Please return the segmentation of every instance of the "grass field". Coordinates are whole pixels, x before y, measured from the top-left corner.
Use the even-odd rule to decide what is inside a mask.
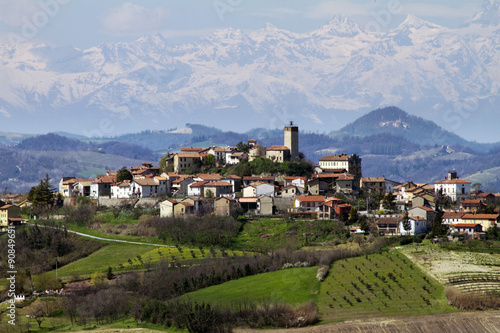
[[[456,311],[456,309],[448,305],[445,296],[443,286],[425,274],[408,259],[397,251],[388,253],[378,254],[336,261],[330,270],[329,275],[322,284],[318,305],[323,321],[339,320],[378,316],[393,316],[430,314]]]
[[[242,230],[234,240],[233,248],[256,251],[282,248],[287,247],[298,248],[314,244],[331,240],[337,236],[331,233],[335,230],[332,221],[324,221],[320,220],[316,221],[308,220],[288,220],[280,218],[256,218],[247,220],[244,224]]]
[[[258,302],[264,300],[288,302],[293,305],[304,303],[310,300],[315,301],[318,296],[320,285],[316,278],[317,267],[308,267],[304,268],[293,268],[246,277],[231,281],[223,284],[205,288],[195,292],[186,294],[181,298],[201,302],[216,303],[223,306],[231,306],[236,300],[254,301]]]

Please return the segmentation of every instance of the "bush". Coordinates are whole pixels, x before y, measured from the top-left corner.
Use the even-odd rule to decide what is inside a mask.
[[[466,293],[452,287],[447,287],[445,291],[447,299],[449,304],[461,310],[478,310],[495,309],[500,307],[500,297],[488,295],[479,294],[471,293]]]

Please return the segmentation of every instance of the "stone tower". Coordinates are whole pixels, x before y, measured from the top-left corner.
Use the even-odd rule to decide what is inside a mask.
[[[291,122],[290,120],[290,124],[284,128],[284,146],[288,147],[290,150],[291,160],[296,160],[298,157],[299,151],[299,147],[298,126],[294,125],[292,120]]]

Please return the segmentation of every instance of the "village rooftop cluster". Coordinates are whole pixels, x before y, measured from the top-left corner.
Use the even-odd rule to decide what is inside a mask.
[[[239,214],[265,216],[288,214],[321,219],[345,219],[353,213],[360,198],[367,200],[378,198],[377,211],[354,212],[368,216],[370,223],[369,228],[351,228],[353,232],[377,232],[387,235],[405,234],[410,235],[429,233],[438,213],[442,213],[442,223],[449,226],[452,234],[479,238],[489,227],[497,227],[499,222],[498,209],[487,214],[483,213],[487,203],[499,203],[500,193],[483,193],[471,190],[471,183],[458,177],[456,171],[450,171],[445,178],[432,184],[408,182],[403,184],[381,177],[362,177],[361,157],[351,154],[336,154],[322,157],[310,176],[258,175],[251,176],[223,175],[216,173],[185,174],[187,170],[209,158],[218,165],[235,165],[244,161],[250,162],[258,158],[266,158],[278,163],[300,160],[298,127],[291,122],[284,130],[284,144],[267,148],[258,144],[256,140],[249,140],[245,150],[235,147],[182,148],[180,152],[167,155],[166,166],[173,166],[173,171],[160,173],[160,169],[149,162],[129,169],[134,178],[117,182],[117,171],[109,171],[92,179],[83,179],[72,177],[63,177],[59,183],[58,193],[73,204],[76,196],[84,196],[94,200],[101,206],[117,206],[121,200],[154,201],[160,208],[160,217],[183,217],[213,214],[224,216]],[[0,201],[0,220],[2,228],[22,222],[20,207]],[[437,198],[446,197],[451,204],[444,208]]]

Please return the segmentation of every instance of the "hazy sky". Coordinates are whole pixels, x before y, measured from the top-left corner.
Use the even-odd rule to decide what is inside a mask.
[[[268,22],[280,28],[296,32],[305,32],[316,29],[336,14],[344,14],[359,23],[362,27],[367,27],[374,22],[382,29],[389,29],[402,22],[407,15],[411,14],[440,25],[456,27],[481,8],[482,1],[448,0],[443,1],[421,0],[292,0],[160,0],[127,1],[107,0],[0,0],[0,43],[8,43],[19,38],[46,42],[60,46],[69,45],[81,48],[87,48],[111,41],[127,41],[135,39],[146,33],[161,33],[173,42],[184,42],[194,40],[214,30],[229,27],[250,30],[261,28]]]

